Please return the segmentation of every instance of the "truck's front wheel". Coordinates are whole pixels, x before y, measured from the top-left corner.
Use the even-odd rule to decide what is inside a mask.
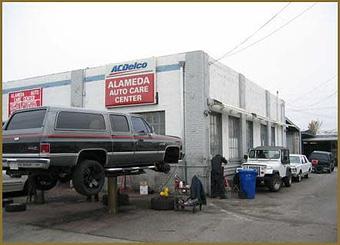
[[[280,179],[279,175],[275,174],[269,179],[268,183],[268,187],[272,192],[276,192],[280,190],[282,184],[281,177]]]
[[[290,172],[286,177],[284,177],[283,181],[286,187],[290,187],[292,184],[292,176]],[[301,179],[301,174],[299,174],[299,175]]]
[[[84,160],[84,161],[78,164],[75,169],[73,173],[73,177],[72,179],[74,188],[75,188],[77,192],[81,194],[86,196],[98,194],[101,190],[103,186],[105,178],[104,169],[102,165],[96,161],[92,160]]]

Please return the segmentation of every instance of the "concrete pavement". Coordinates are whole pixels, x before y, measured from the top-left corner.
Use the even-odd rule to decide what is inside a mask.
[[[62,190],[58,195],[52,192],[47,194],[48,203],[43,205],[29,205],[27,212],[15,213],[3,213],[4,242],[42,242],[46,241],[53,242],[87,241],[106,242],[122,241],[131,242],[260,242],[337,242],[337,213],[336,184],[337,174],[334,172],[330,174],[311,174],[309,179],[305,179],[300,183],[295,183],[289,188],[283,188],[277,193],[273,193],[262,187],[257,189],[256,198],[252,200],[233,198],[224,200],[214,199],[208,199],[208,205],[203,207],[203,211],[193,214],[191,210],[179,211],[157,211],[149,209],[149,202],[150,196],[131,195],[131,205],[121,209],[116,216],[109,216],[105,207],[100,203],[87,203],[85,198],[70,190]]]

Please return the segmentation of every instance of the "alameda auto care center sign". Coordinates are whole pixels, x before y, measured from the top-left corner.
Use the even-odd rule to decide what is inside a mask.
[[[105,80],[105,107],[111,107],[145,104],[152,104],[156,103],[155,96],[155,61],[154,57],[149,59],[141,60],[116,64],[108,66],[108,71]]]
[[[27,90],[11,92],[8,97],[9,98],[8,105],[8,113],[9,117],[14,111],[21,109],[33,108],[37,107],[42,106],[42,88],[39,88],[35,89]]]

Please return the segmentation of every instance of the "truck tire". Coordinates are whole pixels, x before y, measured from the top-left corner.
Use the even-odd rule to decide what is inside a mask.
[[[282,183],[282,181],[279,175],[277,174],[273,174],[271,178],[268,182],[268,187],[270,190],[270,191],[274,192],[278,192],[280,190]]]
[[[73,177],[72,179],[73,185],[76,191],[80,194],[88,196],[98,194],[101,190],[103,186],[105,178],[104,169],[102,165],[98,162],[93,160],[84,160],[77,165],[73,173]]]
[[[301,170],[296,178],[296,181],[299,182],[301,182],[302,178],[302,173]]]
[[[46,191],[51,189],[55,187],[57,183],[57,178],[53,176],[50,174],[34,174],[32,177],[32,181],[36,182],[34,183],[37,190],[41,190]],[[29,183],[28,184],[29,186]]]
[[[172,210],[174,209],[174,205],[175,201],[174,198],[168,197],[167,198],[161,197],[153,197],[151,200],[151,209],[160,210]]]
[[[16,212],[25,211],[26,209],[26,203],[11,203],[5,206],[5,211],[8,212]]]
[[[163,161],[155,163],[155,171],[160,172],[162,172],[166,174],[169,173],[169,172],[171,168],[169,164],[164,162],[165,161]]]
[[[291,187],[292,183],[292,176],[290,172],[286,177],[283,178],[283,182],[286,187]],[[301,176],[299,173],[300,177],[301,179]]]

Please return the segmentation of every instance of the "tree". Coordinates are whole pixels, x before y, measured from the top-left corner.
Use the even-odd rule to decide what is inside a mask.
[[[321,121],[317,120],[313,120],[309,123],[308,128],[308,129],[312,134],[316,135],[319,131],[321,127],[322,123]]]

